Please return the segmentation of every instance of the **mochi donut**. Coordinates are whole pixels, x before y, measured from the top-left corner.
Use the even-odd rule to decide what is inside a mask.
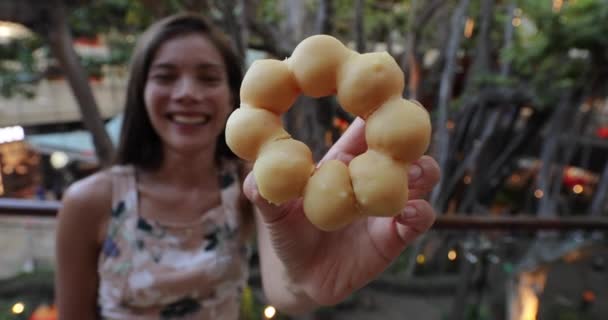
[[[253,171],[261,196],[271,203],[276,204],[303,197],[303,209],[310,222],[322,230],[329,231],[337,230],[359,218],[369,216],[395,216],[403,210],[408,199],[407,169],[410,163],[423,155],[429,146],[431,131],[431,124],[428,112],[417,103],[402,98],[404,75],[395,60],[387,52],[359,53],[348,48],[335,38],[327,35],[315,35],[305,39],[297,45],[290,57],[284,60],[264,59],[254,61],[244,76],[240,92],[241,106],[228,117],[226,128],[226,143],[239,158],[254,162]],[[318,168],[314,163],[311,150],[303,143],[294,139],[283,127],[280,116],[290,108],[300,94],[316,98],[335,94],[342,108],[366,121],[365,137],[368,147],[367,151],[357,156],[348,164],[335,160],[324,161]]]

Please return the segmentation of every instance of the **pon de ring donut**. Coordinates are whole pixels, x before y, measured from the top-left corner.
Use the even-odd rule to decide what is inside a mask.
[[[261,197],[276,205],[303,196],[303,209],[308,219],[321,230],[330,231],[338,229],[363,216],[395,216],[403,210],[408,199],[407,169],[409,164],[423,155],[429,146],[431,131],[431,124],[428,112],[418,103],[401,98],[404,87],[404,74],[395,61],[387,52],[359,53],[348,48],[335,38],[327,35],[315,35],[305,39],[296,46],[291,57],[284,60],[264,59],[254,61],[244,76],[240,92],[241,105],[228,118],[226,128],[226,141],[230,149],[240,158],[254,162],[253,171]],[[338,103],[348,112],[365,120],[365,138],[369,149],[354,158],[348,165],[338,160],[325,161],[317,169],[308,146],[290,136],[283,127],[280,116],[290,108],[300,94],[315,98],[337,94]]]

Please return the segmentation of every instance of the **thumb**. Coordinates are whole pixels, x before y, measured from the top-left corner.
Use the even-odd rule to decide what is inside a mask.
[[[295,204],[295,200],[288,201],[280,205],[275,205],[263,198],[258,189],[253,172],[252,170],[247,176],[243,184],[243,191],[245,195],[259,210],[265,223],[274,223],[285,218]]]

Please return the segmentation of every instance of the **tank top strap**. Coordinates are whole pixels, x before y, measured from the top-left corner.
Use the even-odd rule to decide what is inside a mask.
[[[222,165],[218,179],[219,177],[219,183],[222,201],[222,205],[224,206],[224,209],[235,213],[239,212],[238,203],[241,192],[241,189],[238,163],[231,161],[227,161]]]
[[[137,212],[137,187],[134,167],[130,165],[122,165],[118,166],[114,166],[110,170],[112,185],[112,208],[113,218],[120,216],[121,211],[130,212]]]

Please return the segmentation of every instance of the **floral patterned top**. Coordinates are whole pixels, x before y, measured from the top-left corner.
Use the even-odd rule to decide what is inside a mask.
[[[98,294],[99,313],[102,319],[238,319],[241,293],[248,276],[247,260],[248,251],[242,236],[242,224],[238,201],[241,192],[236,167],[227,165],[220,175],[220,180],[222,204],[204,213],[198,222],[186,225],[164,224],[143,218],[138,212],[138,196],[135,169],[131,166],[117,166],[110,169],[113,187],[113,205],[107,233],[98,261],[98,271],[100,279]]]

